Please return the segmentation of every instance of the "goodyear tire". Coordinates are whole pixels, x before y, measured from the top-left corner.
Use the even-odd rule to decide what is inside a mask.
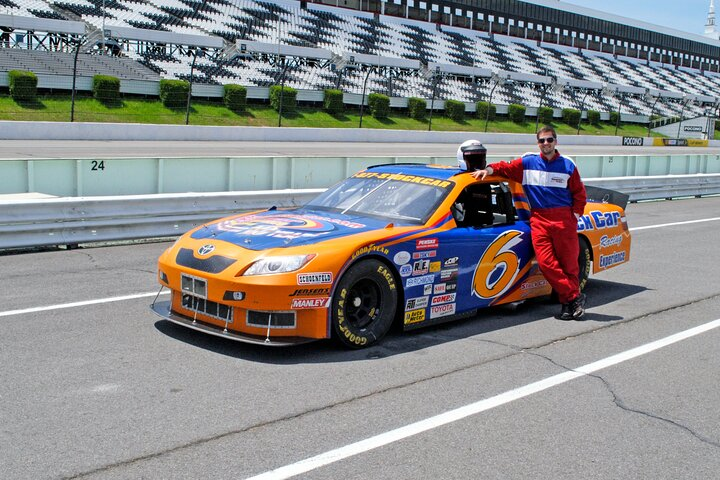
[[[395,279],[391,271],[385,264],[377,260],[369,259],[360,262],[352,266],[343,276],[339,282],[332,300],[332,321],[335,338],[345,346],[352,348],[363,348],[373,344],[383,337],[391,327],[396,313],[398,297],[397,286]]]
[[[580,238],[579,243],[579,275],[578,275],[580,290],[582,291],[586,286],[591,270],[591,264],[592,260],[590,247],[588,243],[584,238]]]

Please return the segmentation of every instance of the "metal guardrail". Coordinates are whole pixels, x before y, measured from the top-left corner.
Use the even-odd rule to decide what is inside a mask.
[[[287,190],[240,192],[167,194],[102,197],[53,198],[6,201],[0,203],[0,249],[20,248],[56,245],[74,245],[85,243],[177,236],[202,223],[238,212],[266,209],[274,205],[280,208],[298,206],[306,203],[325,189]]]
[[[265,209],[274,205],[280,208],[302,205],[325,189],[317,189],[238,192],[166,194],[101,197],[57,198],[0,201],[0,249],[22,248],[55,245],[74,245],[86,243],[177,236],[202,223],[238,212]],[[712,195],[720,194],[720,174],[698,174],[694,175],[677,175],[601,178],[586,179],[586,184],[620,191],[629,195],[631,201]]]

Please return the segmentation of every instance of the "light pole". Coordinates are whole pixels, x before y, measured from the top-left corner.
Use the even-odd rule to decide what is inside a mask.
[[[585,103],[586,98],[589,92],[590,91],[586,89],[581,102],[579,121],[578,119],[577,133],[575,134],[579,135],[582,121],[582,115]]]
[[[282,65],[281,80],[281,84],[279,104],[279,108],[278,127],[281,127],[282,116],[284,97],[284,88],[286,72],[289,64],[285,56],[281,56]]]
[[[489,119],[489,113],[491,108],[492,102],[492,97],[497,86],[505,82],[499,75],[493,74],[490,80],[495,82],[489,94],[486,111],[486,116],[485,121],[484,132],[487,132],[487,130]]]
[[[440,75],[440,68],[441,67],[437,66],[434,73],[433,78],[433,85],[431,101],[431,105],[429,117],[428,131],[431,131],[432,122],[432,118],[434,107],[434,102],[436,94],[437,86],[439,81]]]
[[[646,92],[645,99],[649,101],[652,100],[653,102],[649,116],[648,123],[647,137],[651,137],[651,131],[654,113],[657,102],[661,99],[661,94],[658,92],[657,96],[650,94],[649,89]]]
[[[193,60],[191,64],[190,75],[189,88],[187,97],[186,108],[186,112],[185,125],[189,125],[189,120],[191,104],[191,100],[193,83],[194,70],[198,53],[198,47],[194,47]]]
[[[692,103],[693,99],[692,97],[685,95],[683,98],[680,118],[680,122],[678,124],[678,129],[676,139],[680,139],[680,134],[681,128],[684,118],[684,113],[685,107],[691,103]]]
[[[615,131],[614,135],[617,136],[617,133],[619,126],[621,115],[621,111],[624,98],[624,95],[618,95],[619,103],[617,119],[616,120]]]
[[[365,96],[367,83],[369,78],[370,74],[374,68],[374,66],[369,66],[363,82],[363,87],[360,106],[360,112],[359,127],[357,128],[362,128],[362,124],[364,109]]]

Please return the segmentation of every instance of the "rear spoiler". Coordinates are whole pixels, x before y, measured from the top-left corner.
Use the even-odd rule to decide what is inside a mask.
[[[625,210],[626,207],[629,200],[629,195],[617,191],[599,187],[586,185],[585,187],[588,202],[599,203],[609,203],[617,206]]]

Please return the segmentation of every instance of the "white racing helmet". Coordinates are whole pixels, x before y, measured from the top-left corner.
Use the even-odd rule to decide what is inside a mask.
[[[486,168],[486,158],[487,150],[479,140],[467,140],[458,147],[457,154],[458,167],[463,170],[472,171]]]

